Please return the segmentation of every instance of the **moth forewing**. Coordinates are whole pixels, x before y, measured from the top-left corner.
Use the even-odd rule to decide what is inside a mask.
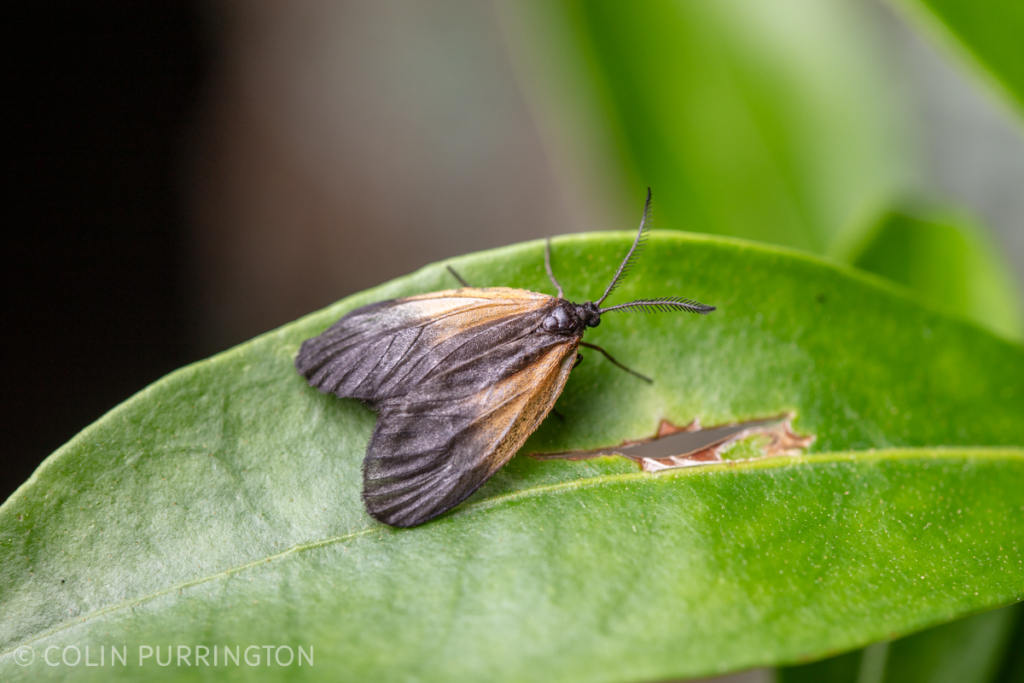
[[[476,341],[476,345],[493,343],[515,332],[515,325],[505,324],[541,310],[555,299],[546,295],[508,288],[449,290],[371,304],[347,314],[320,335],[304,342],[296,359],[296,367],[311,385],[326,393],[373,402],[404,393],[411,384],[422,380],[426,372],[449,353],[459,356],[457,347]]]

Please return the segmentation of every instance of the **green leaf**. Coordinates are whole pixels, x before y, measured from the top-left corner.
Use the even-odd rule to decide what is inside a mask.
[[[910,288],[948,312],[973,321],[1007,337],[1021,338],[1021,316],[1016,284],[1006,261],[1000,257],[984,227],[959,210],[905,202],[902,208],[890,208],[863,225],[853,225],[848,238],[836,240],[829,252],[832,256]],[[864,666],[862,660],[880,651],[891,660],[888,671],[882,662],[874,679],[901,682],[905,680],[966,680],[966,670],[979,681],[989,680],[1004,650],[1001,646],[1013,625],[1013,619],[999,611],[929,630],[869,652],[847,654],[813,664],[781,670],[777,675],[780,681],[816,681],[834,683],[857,680]]]
[[[514,29],[512,44],[521,46],[524,81],[534,85],[554,142],[580,161],[578,174],[594,175],[594,165],[627,176],[607,193],[629,189],[627,196],[641,196],[646,186],[654,188],[656,227],[737,236],[823,252],[836,234],[864,208],[903,189],[917,166],[904,132],[906,118],[899,90],[889,80],[871,16],[862,3],[845,1],[823,3],[810,0],[679,2],[668,0],[634,3],[599,0],[530,1],[505,8]]]
[[[663,680],[817,658],[1019,600],[1024,594],[1022,452],[1011,447],[1024,441],[1024,349],[924,306],[876,279],[799,254],[740,242],[655,232],[639,268],[615,295],[619,302],[646,295],[682,294],[720,306],[711,316],[610,314],[587,337],[657,380],[651,387],[592,356],[576,370],[558,406],[566,420],[548,420],[528,445],[542,451],[603,447],[655,434],[661,420],[709,426],[796,411],[796,430],[817,435],[814,454],[646,474],[617,456],[579,462],[517,457],[467,504],[422,528],[398,531],[371,522],[359,502],[361,460],[375,416],[359,403],[322,395],[307,386],[291,366],[298,344],[350,309],[372,301],[454,285],[440,264],[372,290],[163,379],[120,406],[55,453],[0,509],[0,676],[7,680],[51,678],[197,678],[212,674],[194,666],[195,647],[301,646],[314,652],[314,666],[259,666],[263,679],[322,678],[325,671],[368,680]],[[599,295],[632,236],[622,232],[556,239],[553,264],[572,299]],[[471,283],[547,290],[540,243],[533,242],[451,261]],[[129,667],[47,666],[43,659],[71,646],[109,657],[111,645],[130,651]],[[138,664],[139,645],[187,647],[192,667]],[[31,646],[35,662],[22,668],[15,660],[19,645]]]
[[[856,243],[834,248],[832,255],[865,270],[878,274],[917,291],[943,310],[964,317],[1012,339],[1020,339],[1023,329],[1020,303],[1012,271],[982,227],[963,212],[951,209],[922,207],[893,208],[882,213],[867,229],[858,231]]]
[[[904,15],[942,46],[962,60],[978,77],[1006,99],[1020,116],[1024,113],[1024,43],[1020,40],[1024,32],[1024,5],[1014,0],[977,0],[969,3],[956,0],[890,0],[891,4],[903,11]]]

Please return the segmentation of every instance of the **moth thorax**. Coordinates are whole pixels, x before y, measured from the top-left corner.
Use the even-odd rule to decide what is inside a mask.
[[[572,335],[581,335],[587,327],[596,327],[600,321],[600,315],[596,304],[592,303],[582,304],[582,305],[560,300],[542,321],[541,328],[548,333]]]
[[[572,308],[573,305],[566,302],[558,305],[544,318],[541,324],[542,328],[547,332],[552,333],[571,333],[575,328],[579,326],[579,321]]]

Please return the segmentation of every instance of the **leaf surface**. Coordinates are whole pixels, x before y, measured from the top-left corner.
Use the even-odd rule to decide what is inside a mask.
[[[565,421],[548,419],[524,449],[543,452],[604,447],[654,435],[662,419],[684,426],[696,418],[706,426],[795,412],[797,431],[816,435],[815,454],[648,474],[618,456],[578,462],[517,457],[464,506],[424,527],[398,532],[370,521],[359,502],[360,464],[375,417],[362,404],[316,393],[293,371],[298,344],[353,308],[372,301],[453,286],[441,264],[357,296],[163,379],[108,414],[56,453],[0,509],[0,673],[5,679],[138,677],[139,646],[229,646],[270,645],[315,648],[314,667],[260,665],[266,679],[316,678],[326,670],[371,680],[662,680],[816,658],[1018,600],[1024,595],[1024,569],[1021,565],[1024,455],[1013,447],[1024,442],[1024,353],[1020,347],[925,306],[876,279],[802,255],[743,242],[655,232],[641,264],[610,303],[666,294],[687,295],[720,307],[712,316],[610,314],[586,337],[657,381],[648,386],[589,353],[558,402]],[[624,232],[556,239],[553,263],[570,297],[578,301],[599,295],[632,237]],[[451,261],[471,283],[547,290],[542,244],[534,242]],[[50,667],[40,662],[52,647],[128,647],[133,665],[123,668]],[[173,679],[210,675],[194,666],[159,666],[149,659],[145,675]],[[18,646],[30,646],[38,661],[22,668],[13,660]]]
[[[851,240],[838,239],[829,250],[832,256],[910,288],[943,310],[970,320],[1012,339],[1021,339],[1021,309],[1013,274],[983,225],[962,210],[921,202],[903,201],[878,214],[873,221],[850,231]],[[993,681],[1006,650],[1005,643],[1019,618],[1019,605],[940,626],[897,641],[877,643],[863,653],[846,653],[833,659],[777,672],[780,681],[815,681],[834,683],[857,680],[860,671],[876,671],[878,681]]]

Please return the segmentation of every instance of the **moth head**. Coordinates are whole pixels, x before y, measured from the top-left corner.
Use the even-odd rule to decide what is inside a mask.
[[[597,327],[600,323],[600,311],[598,305],[592,301],[578,306],[577,311],[583,323],[587,327]]]
[[[636,238],[603,294],[597,301],[583,304],[574,304],[563,300],[563,290],[554,275],[551,265],[551,244],[549,238],[545,246],[545,268],[552,283],[557,289],[557,306],[542,320],[541,327],[545,332],[559,334],[582,334],[586,328],[599,326],[602,313],[613,311],[669,312],[674,311],[687,311],[705,315],[716,309],[687,298],[674,296],[655,299],[643,299],[608,307],[601,306],[628,274],[639,258],[644,248],[650,223],[651,192],[648,188],[645,206]]]

